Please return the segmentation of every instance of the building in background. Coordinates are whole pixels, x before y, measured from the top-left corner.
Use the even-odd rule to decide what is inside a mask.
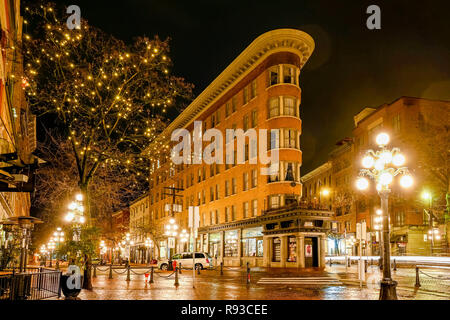
[[[36,118],[31,113],[26,103],[24,89],[29,84],[23,73],[23,60],[20,50],[22,38],[22,31],[23,19],[20,14],[20,0],[5,0],[0,7],[0,25],[1,29],[0,42],[0,221],[16,216],[28,216],[30,211],[30,194],[34,189],[34,171],[38,159],[32,153],[36,147]],[[4,233],[1,234],[3,241]]]
[[[167,258],[168,238],[164,234],[164,229],[173,214],[180,231],[188,228],[188,207],[198,207],[200,218],[196,247],[198,251],[208,252],[213,258],[215,263],[224,262],[224,265],[242,265],[249,261],[252,266],[293,267],[324,266],[324,244],[332,213],[299,205],[302,189],[300,179],[302,156],[300,146],[301,124],[300,113],[301,91],[299,83],[301,70],[314,49],[314,40],[304,32],[291,29],[280,29],[263,34],[250,44],[167,128],[149,150],[150,154],[161,154],[151,171],[149,196],[150,200],[149,212],[152,223],[156,226],[154,235],[160,258]],[[192,133],[194,121],[201,121],[203,130],[215,128],[225,136],[225,129],[242,129],[245,133],[249,129],[279,129],[279,135],[269,134],[267,154],[276,148],[279,152],[279,168],[270,175],[262,175],[260,170],[268,166],[260,161],[252,165],[249,160],[257,156],[258,151],[247,141],[240,147],[244,158],[244,164],[185,164],[175,165],[161,152],[171,150],[170,136],[175,129],[183,128]],[[192,238],[189,245],[178,242],[174,249],[179,252],[192,248]],[[237,143],[235,138],[231,143],[235,144],[234,160],[236,158]],[[169,196],[171,190],[176,191],[176,197]],[[227,148],[224,142],[224,155]]]
[[[129,208],[129,232],[131,236],[132,243],[131,248],[131,256],[130,258],[132,262],[143,263],[146,261],[147,257],[146,255],[148,251],[145,245],[145,240],[153,234],[155,225],[152,223],[149,208],[149,197],[147,193],[130,203]]]
[[[324,172],[325,164],[302,177],[305,200],[314,201],[319,197],[319,186],[323,186],[325,177],[331,172],[329,189],[336,227],[328,242],[328,254],[343,254],[346,243],[348,254],[357,254],[357,243],[353,244],[352,238],[355,239],[356,224],[365,221],[369,232],[370,242],[367,254],[379,254],[379,235],[375,227],[376,210],[380,208],[380,201],[375,189],[365,192],[357,191],[354,186],[362,158],[367,149],[376,149],[375,138],[380,131],[387,132],[391,136],[390,146],[397,147],[406,155],[408,168],[416,180],[413,190],[406,191],[393,184],[390,201],[391,241],[393,254],[427,255],[431,254],[431,242],[427,235],[430,230],[430,219],[435,228],[439,229],[439,240],[434,241],[433,254],[448,252],[446,206],[446,195],[448,188],[448,161],[444,160],[449,148],[449,137],[448,133],[450,102],[408,97],[402,97],[389,104],[385,104],[377,108],[365,108],[354,117],[355,126],[353,130],[353,137],[339,141],[336,148],[331,152]],[[427,210],[429,204],[421,199],[421,194],[428,190],[433,196],[432,210]]]

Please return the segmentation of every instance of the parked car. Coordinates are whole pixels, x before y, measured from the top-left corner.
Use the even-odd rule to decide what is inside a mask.
[[[193,266],[193,261],[192,252],[186,252],[182,253],[176,254],[172,256],[172,261],[176,261],[177,267],[181,263],[183,269],[191,269]],[[199,269],[209,268],[212,264],[212,260],[211,256],[207,253],[201,252],[195,252],[195,268],[201,268]],[[158,268],[162,270],[167,270],[169,265],[167,258],[162,260],[158,261]]]

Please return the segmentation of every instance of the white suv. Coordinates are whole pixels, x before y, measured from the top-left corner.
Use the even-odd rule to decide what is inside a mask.
[[[192,252],[183,252],[185,253],[176,254],[172,256],[172,261],[176,261],[177,267],[181,262],[181,267],[184,269],[189,269],[193,267],[193,261]],[[199,269],[209,268],[212,264],[212,260],[211,256],[207,253],[200,252],[195,252],[195,269],[201,268]],[[165,259],[158,262],[158,267],[162,270],[168,270],[168,261],[169,260]]]

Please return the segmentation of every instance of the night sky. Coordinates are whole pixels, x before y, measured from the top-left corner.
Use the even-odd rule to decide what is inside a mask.
[[[450,100],[450,7],[447,1],[395,1],[322,0],[308,1],[301,0],[287,1],[230,1],[212,0],[206,1],[136,0],[114,1],[93,0],[87,1],[70,0],[57,2],[80,5],[82,17],[89,19],[90,23],[126,41],[140,35],[170,37],[175,74],[184,77],[196,86],[194,94],[198,94],[260,34],[278,28],[296,28],[309,33],[316,42],[315,51],[303,70],[301,77],[302,96],[301,115],[303,122],[301,145],[303,152],[303,175],[324,162],[337,141],[350,134],[353,127],[353,116],[366,106],[374,107],[391,102],[401,96],[411,96],[445,100]],[[381,30],[367,30],[366,25],[366,7],[375,3],[381,7]]]

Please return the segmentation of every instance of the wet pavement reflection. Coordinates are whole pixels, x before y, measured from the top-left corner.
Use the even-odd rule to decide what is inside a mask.
[[[280,269],[252,268],[251,283],[247,286],[245,270],[240,268],[226,268],[222,276],[218,270],[203,270],[200,275],[196,275],[195,289],[193,287],[191,270],[184,270],[179,276],[179,286],[174,285],[174,275],[169,272],[155,272],[153,285],[145,281],[144,275],[131,274],[131,281],[126,281],[126,275],[114,274],[114,279],[108,279],[107,273],[98,273],[97,278],[93,278],[93,291],[83,290],[80,294],[80,299],[97,300],[222,300],[240,300],[244,299],[253,300],[340,300],[378,300],[378,288],[373,286],[359,288],[358,283],[350,283],[346,280],[356,280],[356,274],[352,268],[345,274],[345,266],[326,267],[325,270],[311,269]],[[450,292],[418,290],[408,284],[410,276],[405,270],[404,280],[399,276],[398,298],[406,300],[413,299],[430,300],[441,299],[450,300]],[[371,275],[376,275],[378,271],[373,268]],[[406,280],[408,286],[403,286]]]

